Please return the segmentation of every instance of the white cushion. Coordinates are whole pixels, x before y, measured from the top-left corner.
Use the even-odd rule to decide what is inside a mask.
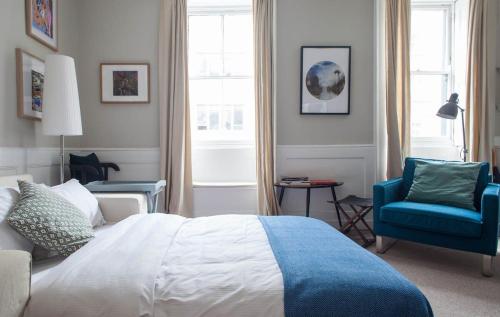
[[[91,223],[93,227],[102,226],[105,222],[97,200],[92,193],[83,186],[76,179],[72,179],[67,182],[63,184],[51,187],[51,190],[56,193],[65,198],[73,204],[79,209],[87,216]]]
[[[33,250],[33,244],[28,240],[18,233],[7,223],[6,219],[10,211],[15,204],[18,198],[19,194],[17,191],[11,188],[6,188],[0,187],[0,250],[20,250],[30,252]]]

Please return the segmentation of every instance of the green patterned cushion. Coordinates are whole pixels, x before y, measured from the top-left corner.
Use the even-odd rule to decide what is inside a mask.
[[[20,192],[19,198],[17,203],[13,208],[7,219],[8,223],[22,235],[35,244],[44,248],[50,251],[54,251],[63,256],[68,256],[80,248],[93,238],[94,235],[91,224],[87,217],[76,207],[67,200],[53,192],[44,186],[30,183],[22,181],[18,181]]]

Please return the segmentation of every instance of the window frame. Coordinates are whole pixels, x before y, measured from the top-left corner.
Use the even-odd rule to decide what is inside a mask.
[[[454,62],[455,58],[453,52],[455,32],[454,30],[455,20],[455,2],[451,0],[447,0],[437,1],[413,0],[411,4],[411,10],[417,9],[420,10],[426,10],[445,9],[447,18],[444,26],[446,38],[444,47],[446,51],[445,55],[446,65],[443,70],[421,70],[423,69],[410,70],[410,77],[421,75],[431,75],[447,76],[446,89],[443,85],[443,93],[447,96],[451,93],[455,84]],[[447,136],[419,137],[411,136],[412,144],[412,148],[432,147],[451,146],[455,147],[454,126],[453,122],[445,122],[449,131]]]
[[[224,41],[224,15],[252,15],[252,6],[241,5],[231,6],[222,5],[220,6],[188,6],[187,19],[188,17],[188,35],[189,33],[189,18],[192,16],[218,16],[222,17],[221,21],[222,33],[222,41]],[[238,139],[237,137],[233,139],[217,139],[211,135],[206,138],[197,139],[193,138],[193,145],[198,148],[222,149],[226,149],[230,148],[235,149],[242,148],[250,148],[255,146],[255,138],[246,139],[244,138]],[[221,80],[228,79],[241,79],[252,80],[255,76],[251,74],[247,76],[243,75],[216,75],[212,76],[206,75],[188,76],[188,80],[204,80],[217,79]],[[205,105],[208,109],[212,106],[218,106],[223,110],[219,110],[219,126],[224,112],[225,105],[209,105]],[[224,56],[224,42],[222,42],[222,51],[217,53]],[[225,72],[224,57],[222,60],[222,67],[224,74]],[[208,126],[210,123],[209,117],[210,110],[207,111],[207,116]],[[244,129],[242,130],[234,130],[235,134],[239,133],[243,133]],[[196,124],[197,120],[196,115],[192,121]],[[217,132],[213,133],[224,133],[223,128]],[[192,111],[197,105],[190,105]],[[234,120],[234,111],[232,111],[232,120]],[[189,46],[188,48],[188,56],[189,54]],[[253,132],[249,134],[253,136]],[[192,113],[194,116],[196,113]],[[234,110],[234,105],[232,105]]]

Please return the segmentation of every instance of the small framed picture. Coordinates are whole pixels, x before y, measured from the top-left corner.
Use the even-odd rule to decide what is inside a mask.
[[[344,115],[350,113],[350,57],[351,46],[301,46],[301,57],[300,114],[340,114]]]
[[[58,0],[25,0],[26,22],[26,31],[27,35],[44,45],[55,51],[58,51]]]
[[[103,63],[100,65],[101,93],[101,103],[115,103],[119,104],[124,103],[150,103],[150,67],[149,63]]]
[[[43,60],[17,47],[16,52],[16,68],[17,90],[17,112],[19,117],[37,120],[42,120],[43,98],[43,90],[45,70],[45,64]]]

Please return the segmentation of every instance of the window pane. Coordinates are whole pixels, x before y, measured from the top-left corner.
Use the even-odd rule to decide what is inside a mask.
[[[443,105],[446,99],[447,85],[447,75],[412,75],[411,80],[411,129],[412,137],[442,137],[449,136],[449,130],[447,120],[437,117],[436,114],[440,106]]]
[[[239,130],[243,129],[243,110],[240,108],[242,107],[235,107],[233,114],[233,126],[235,130]]]
[[[189,48],[190,52],[199,53],[222,53],[222,16],[218,15],[191,15],[189,18],[188,33],[189,31]]]
[[[251,76],[253,69],[253,65],[254,64],[247,62],[251,60],[251,54],[247,53],[224,53],[224,71],[226,76]]]
[[[209,126],[210,130],[218,130],[219,128],[219,111],[215,110],[211,110],[209,116]]]
[[[253,79],[225,79],[222,81],[223,89],[223,99],[222,103],[226,105],[246,105],[250,106],[253,102]]]
[[[250,76],[252,72],[252,63],[250,63],[253,44],[252,29],[252,21],[250,15],[224,15],[224,73],[228,76]]]
[[[432,70],[437,71],[445,69],[449,63],[447,48],[447,43],[448,39],[447,34],[448,27],[447,23],[447,10],[440,8],[430,8],[420,9],[413,7],[411,15],[411,70]]]
[[[190,78],[202,77],[215,76],[219,76],[223,75],[223,55],[218,53],[196,53],[190,52],[189,57],[189,74]]]
[[[252,49],[253,34],[252,25],[252,17],[247,14],[243,15],[224,15],[224,51],[230,53],[243,53],[250,52]]]
[[[222,113],[222,129],[228,131],[232,130],[232,107],[225,107]]]
[[[189,83],[190,85],[189,89],[190,93],[190,102],[191,106],[204,105],[218,105],[222,104],[223,99],[222,98],[223,94],[222,87],[222,79],[213,79],[209,78],[207,79],[191,79]]]
[[[195,108],[197,113],[193,114],[196,118],[197,119],[196,124],[197,131],[198,130],[207,130],[208,128],[208,122],[207,111],[206,106],[198,106]]]

